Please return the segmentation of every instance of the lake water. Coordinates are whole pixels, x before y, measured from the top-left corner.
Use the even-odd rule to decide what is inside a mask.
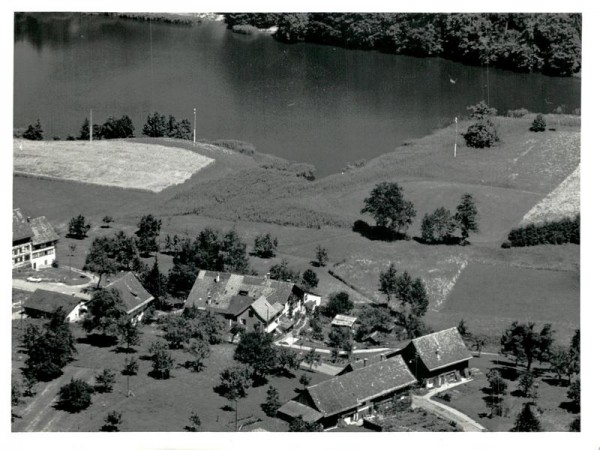
[[[285,45],[267,35],[247,36],[232,33],[221,23],[211,22],[193,26],[141,22],[114,18],[74,14],[29,14],[20,16],[15,20],[14,89],[14,127],[24,127],[40,118],[47,139],[57,136],[78,135],[81,125],[92,108],[95,123],[102,122],[109,116],[130,115],[139,136],[147,115],[155,111],[193,120],[193,107],[197,108],[198,137],[209,139],[238,139],[254,143],[259,151],[315,165],[320,176],[339,171],[346,163],[392,151],[407,140],[419,137],[451,122],[455,116],[468,114],[466,107],[488,97],[488,79],[490,104],[501,112],[522,107],[539,112],[548,112],[560,105],[568,112],[580,107],[581,82],[575,78],[559,78],[466,66],[438,58],[423,59],[308,44]]]

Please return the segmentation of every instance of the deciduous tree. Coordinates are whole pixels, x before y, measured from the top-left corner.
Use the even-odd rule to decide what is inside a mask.
[[[100,431],[105,432],[117,432],[121,430],[119,428],[122,423],[122,413],[117,411],[110,411],[105,418],[105,424],[101,427]]]
[[[267,416],[271,417],[275,417],[277,411],[281,406],[281,402],[279,396],[279,392],[274,386],[270,385],[267,391],[267,395],[265,403],[260,406]]]
[[[127,317],[127,312],[124,304],[119,292],[115,289],[110,288],[96,291],[87,305],[87,313],[82,324],[84,329],[89,333],[93,331],[98,332],[106,337],[118,337],[121,330],[122,323]]]
[[[330,294],[328,302],[325,306],[321,308],[322,313],[326,316],[330,317],[334,317],[338,314],[349,314],[354,307],[354,303],[349,297],[348,293],[341,291],[337,293]]]
[[[471,232],[476,233],[479,231],[478,216],[478,211],[473,198],[471,194],[466,193],[461,197],[461,201],[457,207],[457,209],[454,218],[459,228],[460,228],[463,240],[467,240]]]
[[[369,195],[364,201],[365,205],[360,213],[366,213],[372,215],[376,222],[377,226],[385,228],[397,233],[406,231],[416,214],[413,203],[404,198],[403,189],[397,183],[383,182],[376,185]]]
[[[150,349],[153,371],[154,376],[159,379],[169,379],[171,370],[174,366],[174,359],[171,353],[168,349],[168,345],[163,341],[158,340],[151,344]]]
[[[380,272],[379,279],[379,292],[383,293],[386,297],[387,303],[389,307],[392,296],[396,291],[397,279],[397,271],[395,267],[394,263],[391,263],[387,270]]]
[[[527,363],[527,371],[530,371],[532,362],[535,360],[542,362],[548,361],[553,340],[553,331],[550,324],[545,324],[539,332],[535,331],[535,323],[526,323],[513,322],[509,328],[504,333],[501,339],[501,352],[506,355],[514,356],[517,362],[524,359]]]
[[[307,269],[302,276],[302,280],[301,284],[304,289],[310,292],[314,290],[319,284],[319,279],[316,273],[312,269]]]
[[[23,137],[24,139],[40,141],[43,140],[43,130],[39,118],[34,125],[30,124],[27,128],[23,133]]]
[[[78,412],[85,409],[91,405],[91,396],[94,391],[94,388],[83,380],[71,378],[70,382],[60,388],[59,395],[59,407],[70,412]]]
[[[443,207],[439,207],[431,214],[425,214],[422,221],[421,228],[421,238],[427,243],[433,244],[447,241],[451,237],[455,230],[457,225],[455,220],[450,211]]]
[[[143,216],[138,224],[138,229],[135,234],[138,236],[137,247],[141,254],[148,255],[149,253],[158,251],[158,242],[157,240],[160,233],[162,222],[160,219],[156,218],[151,214]]]
[[[322,267],[326,266],[329,259],[327,249],[323,247],[319,244],[316,248],[316,258],[317,264],[321,267]]]
[[[69,225],[68,232],[70,237],[78,239],[82,239],[86,237],[89,230],[92,226],[86,220],[84,216],[80,214],[76,217],[74,217],[70,220]]]
[[[238,345],[234,353],[234,359],[242,363],[248,364],[253,370],[253,376],[257,379],[264,379],[265,375],[275,368],[277,364],[277,351],[273,344],[273,338],[270,334],[259,331],[253,331],[242,334]]]
[[[114,370],[108,369],[104,369],[100,374],[96,375],[95,380],[96,386],[95,384],[95,389],[97,392],[104,393],[112,392],[114,384],[116,380],[116,374]]]
[[[254,245],[254,253],[261,258],[270,258],[274,256],[278,245],[278,241],[276,237],[270,236],[272,235],[269,233],[259,235],[255,238]]]

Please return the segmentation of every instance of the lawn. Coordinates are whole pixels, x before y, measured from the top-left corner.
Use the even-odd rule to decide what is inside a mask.
[[[446,402],[450,406],[464,413],[478,422],[490,431],[509,431],[513,426],[517,416],[527,399],[520,395],[518,388],[518,377],[523,368],[519,367],[516,372],[511,363],[501,358],[497,361],[494,357],[486,356],[473,359],[471,366],[479,369],[471,382],[459,386],[444,392],[450,394],[450,400]],[[568,389],[567,385],[558,385],[550,374],[543,368],[538,368],[538,375],[536,379],[539,385],[536,412],[544,431],[568,431],[569,425],[575,419],[575,414],[569,410],[569,400],[566,395]],[[490,368],[498,368],[504,372],[504,379],[508,385],[507,393],[504,397],[504,406],[507,412],[504,416],[488,418],[489,410],[486,406],[484,398],[489,395],[488,389],[489,385],[485,375]],[[435,401],[443,402],[438,396]]]
[[[229,402],[214,392],[213,388],[218,382],[220,371],[234,363],[233,356],[234,346],[227,343],[211,346],[211,353],[205,362],[206,367],[201,373],[194,373],[182,366],[188,356],[181,351],[172,351],[177,363],[169,380],[157,380],[149,376],[152,362],[145,358],[149,344],[162,333],[154,326],[144,326],[143,341],[135,355],[139,359],[140,367],[138,375],[130,377],[130,388],[135,395],[127,397],[127,380],[119,371],[113,393],[93,394],[93,404],[87,409],[75,415],[54,409],[54,395],[60,386],[69,380],[72,376],[81,377],[92,383],[95,375],[105,368],[111,368],[118,371],[122,368],[127,354],[115,352],[114,347],[99,347],[88,344],[78,325],[73,325],[74,332],[79,336],[77,359],[69,365],[59,379],[49,383],[40,383],[37,389],[38,394],[19,406],[16,411],[24,416],[13,423],[13,431],[96,431],[100,428],[107,413],[113,410],[122,412],[124,421],[121,431],[184,431],[192,411],[197,412],[202,421],[202,431],[234,431],[235,412],[228,409]],[[267,385],[250,388],[248,396],[238,402],[239,425],[249,425],[259,423],[261,427],[273,431],[288,431],[287,423],[279,419],[266,417],[259,405],[265,401],[267,388],[270,383],[279,390],[281,402],[285,402],[296,395],[295,389],[302,387],[297,379],[306,371],[297,370],[292,378],[271,376]],[[24,356],[16,351],[20,327],[13,323],[13,334],[16,339],[13,349],[13,375],[17,375]],[[330,377],[319,373],[309,373],[314,384]]]
[[[86,284],[91,280],[88,277],[80,274],[74,271],[70,271],[68,267],[48,267],[42,269],[36,270],[29,268],[18,269],[13,271],[13,279],[26,279],[31,276],[41,278],[43,282],[63,283],[70,286]],[[68,257],[63,260],[63,262],[68,262]]]
[[[503,330],[513,321],[531,321],[540,324],[551,323],[556,331],[556,341],[566,344],[579,326],[579,305],[580,285],[578,272],[539,270],[501,265],[479,264],[469,264],[459,278],[444,307],[438,314],[428,315],[427,320],[454,327],[462,317],[473,332],[491,335],[501,335]]]
[[[199,154],[170,146],[148,145],[119,140],[89,142],[85,141],[33,141],[14,139],[14,171],[34,176],[39,176],[131,189],[138,189],[159,192],[172,185],[183,183],[195,173],[212,163],[213,159]]]

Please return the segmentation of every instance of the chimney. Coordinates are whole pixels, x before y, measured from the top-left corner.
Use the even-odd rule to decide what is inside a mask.
[[[438,362],[441,358],[440,354],[439,349],[436,349],[436,356],[438,360]]]

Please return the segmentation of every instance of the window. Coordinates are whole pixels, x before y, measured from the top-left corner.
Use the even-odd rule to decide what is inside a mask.
[[[244,325],[246,325],[247,324],[246,319],[241,319],[241,323]]]
[[[254,312],[251,308],[249,311],[249,317],[254,317]]]

